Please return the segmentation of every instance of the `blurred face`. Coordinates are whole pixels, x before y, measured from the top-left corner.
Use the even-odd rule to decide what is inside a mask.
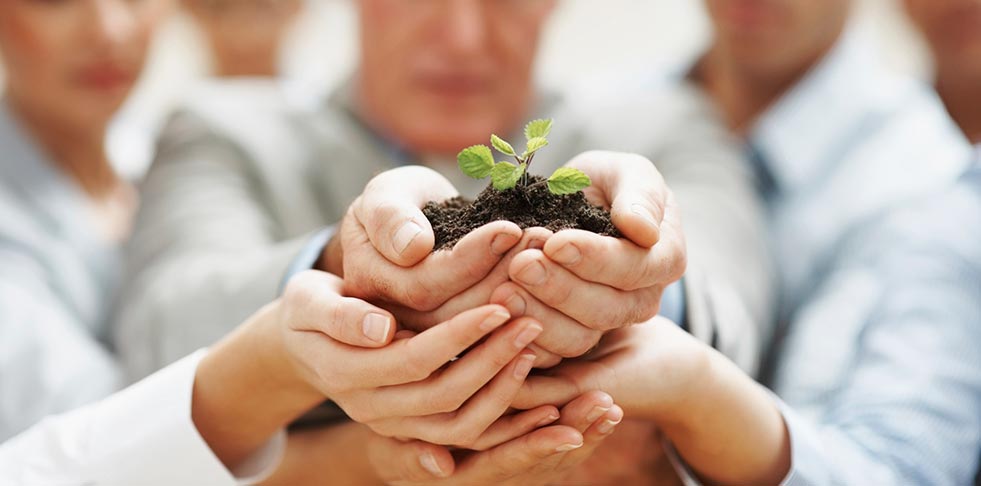
[[[215,58],[219,74],[227,76],[274,76],[277,72],[277,66],[281,41],[304,6],[303,0],[185,0],[184,4],[195,17],[209,39]]]
[[[799,68],[801,64],[813,62],[835,42],[845,25],[851,5],[851,0],[706,0],[707,8],[715,30],[717,48],[740,64],[763,74]]]
[[[0,4],[0,57],[4,64],[7,96],[18,106],[49,117],[57,117],[61,122],[83,128],[105,123],[124,101],[140,74],[154,27],[162,17],[167,2],[163,0],[3,0]]]
[[[971,78],[981,79],[981,0],[906,0],[906,7],[912,20],[924,34],[934,54],[937,64],[941,69],[953,72],[962,72]]]
[[[554,6],[554,0],[359,0],[361,24],[361,48],[359,90],[361,108],[373,125],[417,153],[453,153],[468,145],[485,142],[490,132],[505,132],[520,124],[528,109],[533,89],[533,63],[542,28]]]

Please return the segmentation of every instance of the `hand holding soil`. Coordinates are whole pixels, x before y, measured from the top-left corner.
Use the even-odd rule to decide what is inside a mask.
[[[511,189],[487,188],[488,201],[510,200],[516,221],[490,220],[473,230],[463,231],[453,247],[434,251],[443,219],[433,224],[428,217],[437,206],[452,214],[451,201],[460,201],[457,191],[441,175],[424,167],[402,167],[376,176],[350,209],[339,234],[346,294],[376,303],[391,311],[403,326],[420,332],[461,312],[489,303],[504,305],[513,316],[528,316],[543,324],[544,331],[531,347],[539,356],[536,366],[556,365],[560,357],[577,357],[594,347],[604,331],[647,321],[657,313],[663,288],[680,278],[685,268],[685,246],[678,212],[671,193],[651,161],[636,155],[607,152],[589,152],[574,158],[560,174],[582,174],[591,185],[580,192],[557,194],[546,179],[523,176],[531,154],[524,154],[519,165],[501,162],[522,172],[510,176]],[[533,217],[514,209],[528,206],[531,193],[544,200]],[[494,215],[493,205],[481,209],[477,200],[468,214]],[[546,217],[565,214],[566,221],[557,224]]]

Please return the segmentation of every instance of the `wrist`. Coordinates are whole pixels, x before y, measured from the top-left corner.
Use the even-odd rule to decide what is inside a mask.
[[[294,415],[302,413],[324,401],[326,397],[308,379],[304,369],[293,357],[286,341],[287,332],[281,318],[282,313],[281,300],[277,300],[260,311],[254,324],[255,328],[251,335],[253,346],[256,378],[250,381],[263,383],[262,389],[264,393],[268,393],[286,409],[292,410]]]
[[[652,420],[659,424],[669,438],[676,434],[687,434],[699,427],[705,414],[711,412],[713,401],[713,383],[717,382],[714,350],[708,346],[691,339],[689,349],[684,351],[684,358],[675,361],[675,370],[670,374],[674,375],[671,380],[673,389],[663,395],[668,400],[662,400],[658,406],[654,407]]]

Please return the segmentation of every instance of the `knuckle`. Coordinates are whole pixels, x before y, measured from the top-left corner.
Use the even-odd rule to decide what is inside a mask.
[[[586,354],[598,343],[601,335],[601,331],[588,330],[590,331],[583,333],[581,337],[573,342],[559,353],[563,358],[576,358]]]
[[[283,294],[283,300],[287,307],[291,309],[302,309],[308,306],[314,301],[316,294],[313,283],[316,272],[312,270],[308,270],[300,273],[291,278]]]
[[[463,397],[461,393],[453,391],[455,392],[440,394],[435,396],[429,406],[429,414],[450,413],[457,411],[463,404],[466,400],[466,397]]]
[[[424,281],[419,281],[409,286],[402,291],[403,303],[414,310],[422,312],[429,312],[438,308],[439,304],[434,294],[429,287],[428,283]]]
[[[403,375],[407,381],[412,382],[422,381],[428,377],[431,373],[424,359],[423,359],[416,353],[412,353],[406,361],[402,369]]]

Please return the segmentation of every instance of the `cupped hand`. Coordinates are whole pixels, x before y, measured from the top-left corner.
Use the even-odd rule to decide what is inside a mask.
[[[489,450],[455,457],[447,448],[418,441],[405,442],[380,437],[369,448],[369,457],[381,479],[388,484],[395,486],[488,485],[503,485],[526,486],[545,485],[563,478],[571,469],[586,460],[616,428],[623,418],[623,411],[609,396],[601,392],[590,392],[575,399],[562,408],[560,421],[555,425],[541,428]]]
[[[687,262],[685,241],[678,208],[673,195],[652,162],[638,155],[609,152],[587,152],[573,159],[568,165],[579,169],[589,175],[594,184],[584,191],[590,203],[610,208],[613,222],[626,238],[619,239],[579,230],[561,231],[550,237],[542,248],[523,251],[509,262],[510,282],[503,284],[494,292],[491,302],[506,306],[513,315],[531,315],[545,323],[562,319],[548,314],[551,309],[588,328],[600,331],[616,329],[646,321],[657,314],[663,289],[683,276]]]
[[[386,311],[362,300],[340,295],[341,280],[326,272],[310,271],[298,275],[291,280],[283,297],[280,315],[282,337],[295,374],[337,404],[353,419],[386,436],[408,438],[478,450],[489,448],[517,437],[558,418],[557,408],[548,405],[515,415],[504,416],[532,366],[535,356],[527,348],[541,332],[543,326],[529,318],[511,319],[505,308],[488,304],[465,312],[418,335],[395,332],[395,319]]]
[[[597,348],[579,359],[566,361],[542,374],[528,377],[512,406],[521,409],[535,408],[548,404],[562,404],[575,397],[593,390],[601,390],[610,394],[632,418],[664,424],[675,420],[694,408],[688,407],[686,401],[698,387],[706,386],[711,350],[669,320],[659,317],[648,322],[607,333]]]
[[[321,259],[326,270],[344,278],[346,295],[381,303],[393,303],[418,311],[429,312],[437,309],[453,297],[481,281],[521,239],[522,231],[516,224],[502,221],[491,223],[470,233],[448,251],[433,252],[435,237],[431,225],[420,208],[430,201],[439,201],[459,195],[446,179],[431,169],[415,166],[407,166],[384,172],[370,181],[363,193],[350,207],[341,225],[340,232],[328,246],[326,257]]]

